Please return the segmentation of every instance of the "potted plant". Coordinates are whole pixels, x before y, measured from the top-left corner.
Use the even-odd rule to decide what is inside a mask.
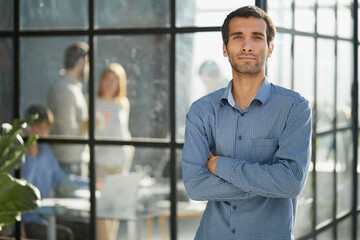
[[[14,178],[11,174],[25,162],[25,152],[27,148],[37,140],[36,135],[30,135],[27,139],[25,143],[20,134],[35,118],[30,118],[23,121],[18,120],[14,120],[13,125],[6,123],[2,124],[0,128],[0,232],[7,227],[12,225],[21,219],[21,212],[33,210],[40,206],[40,193],[37,188],[23,179]]]

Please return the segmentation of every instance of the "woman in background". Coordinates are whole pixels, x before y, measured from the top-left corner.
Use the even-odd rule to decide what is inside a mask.
[[[130,140],[131,136],[128,125],[129,125],[129,120],[130,106],[128,98],[126,96],[126,73],[123,67],[117,63],[112,63],[105,69],[101,75],[95,104],[96,108],[97,116],[99,123],[97,126],[96,135],[97,138],[114,138],[124,140]],[[95,151],[96,158],[97,176],[101,178],[105,177],[107,174],[124,173],[129,172],[134,152],[134,148],[131,146],[98,146]]]
[[[102,72],[98,88],[95,104],[98,123],[96,129],[96,138],[114,138],[124,140],[131,140],[131,135],[128,126],[129,120],[130,106],[128,98],[126,96],[126,72],[120,64],[116,63],[112,63]],[[122,145],[124,146],[96,146],[95,150],[96,174],[99,181],[107,175],[112,174],[125,174],[129,172],[134,154],[134,147],[132,146]],[[119,223],[119,221],[108,219],[110,220],[98,220],[98,232],[97,230],[98,239],[104,239],[111,240],[116,239]]]

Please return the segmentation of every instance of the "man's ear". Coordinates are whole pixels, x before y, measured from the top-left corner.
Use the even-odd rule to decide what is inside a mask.
[[[267,53],[267,58],[271,57],[272,53],[274,49],[274,43],[271,43],[269,47],[268,54]]]
[[[223,55],[224,57],[228,57],[228,54],[226,45],[223,43]]]

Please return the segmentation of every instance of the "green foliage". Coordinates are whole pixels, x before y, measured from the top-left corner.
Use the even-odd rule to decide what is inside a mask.
[[[0,127],[0,205],[0,232],[3,227],[13,225],[18,220],[20,220],[21,212],[33,210],[40,206],[40,193],[38,189],[24,180],[15,178],[10,175],[13,171],[19,168],[25,161],[25,150],[37,140],[36,136],[30,135],[25,143],[24,142],[20,134],[35,118],[30,118],[23,121],[15,120],[12,125],[5,123]]]

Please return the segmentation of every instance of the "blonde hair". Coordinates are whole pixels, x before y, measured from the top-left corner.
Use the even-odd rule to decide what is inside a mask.
[[[111,63],[108,67],[104,69],[101,75],[98,89],[97,93],[97,97],[102,98],[103,94],[101,86],[101,82],[105,75],[110,72],[114,73],[118,79],[118,87],[119,85],[118,91],[114,94],[114,99],[117,99],[120,105],[125,105],[125,106],[129,104],[127,97],[127,80],[126,73],[124,69],[120,64],[116,63]]]

